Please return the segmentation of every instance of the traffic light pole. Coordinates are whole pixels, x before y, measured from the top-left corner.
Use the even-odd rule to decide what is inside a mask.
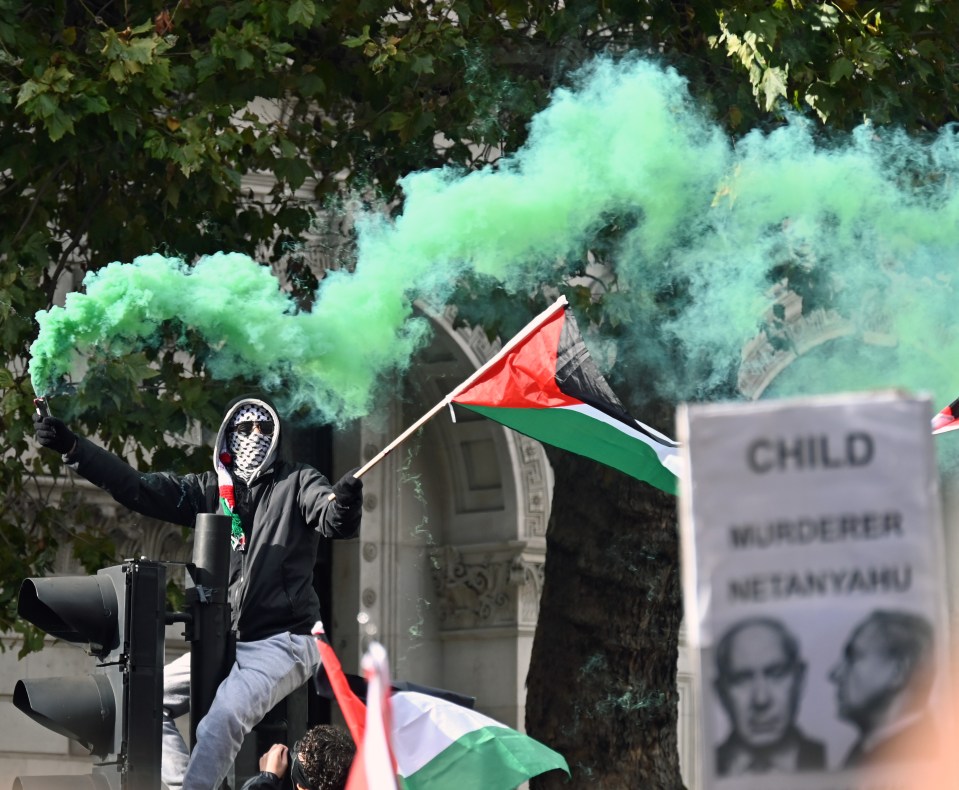
[[[191,722],[190,726],[191,748],[195,747],[197,726],[209,710],[217,689],[229,672],[235,657],[235,644],[231,630],[230,604],[228,599],[231,523],[230,517],[216,514],[199,514],[195,524],[193,563],[190,569],[195,586],[187,591],[192,608],[191,645]]]

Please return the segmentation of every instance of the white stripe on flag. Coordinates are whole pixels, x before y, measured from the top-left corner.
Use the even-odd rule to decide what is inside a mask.
[[[663,467],[679,476],[680,469],[679,446],[659,442],[642,431],[634,428],[623,422],[588,404],[582,403],[577,405],[561,406],[555,408],[574,411],[612,426],[624,434],[644,443],[655,451]],[[672,442],[669,438],[648,426],[637,421],[645,430],[662,437],[664,442]]]
[[[392,708],[394,748],[400,776],[410,776],[429,762],[449,746],[468,733],[487,727],[504,728],[504,725],[478,712],[435,697],[416,692],[395,692],[391,699]]]

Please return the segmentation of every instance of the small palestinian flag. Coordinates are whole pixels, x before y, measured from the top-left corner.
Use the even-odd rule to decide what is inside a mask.
[[[932,420],[932,433],[935,435],[959,429],[959,397],[948,406],[942,409]]]
[[[512,790],[531,778],[547,771],[558,769],[570,773],[564,757],[536,740],[478,712],[450,700],[458,694],[437,690],[442,696],[415,690],[399,690],[391,680],[385,648],[373,641],[363,659],[365,704],[359,700],[323,632],[322,625],[318,622],[313,630],[333,693],[348,721],[359,711],[364,717],[346,790],[502,790]]]
[[[678,443],[631,417],[614,394],[591,358],[564,297],[560,299],[531,323],[495,357],[468,380],[447,397],[447,401],[471,410],[537,440],[601,462],[669,493],[677,493]]]

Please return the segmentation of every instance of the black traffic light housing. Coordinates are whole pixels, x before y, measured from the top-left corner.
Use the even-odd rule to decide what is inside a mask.
[[[82,646],[98,662],[92,674],[79,678],[42,678],[17,681],[13,697],[14,705],[42,725],[81,744],[93,755],[95,768],[91,777],[71,777],[77,786],[120,788],[124,790],[158,790],[160,786],[160,760],[166,571],[164,565],[142,559],[100,570],[95,576],[69,576],[27,579],[21,584],[17,614],[54,637]],[[23,777],[16,780],[24,790],[52,777]]]

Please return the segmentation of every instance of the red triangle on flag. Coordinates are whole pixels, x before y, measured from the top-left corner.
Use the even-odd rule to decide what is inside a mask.
[[[959,397],[948,406],[942,409],[932,420],[932,431],[933,435],[959,429]]]

